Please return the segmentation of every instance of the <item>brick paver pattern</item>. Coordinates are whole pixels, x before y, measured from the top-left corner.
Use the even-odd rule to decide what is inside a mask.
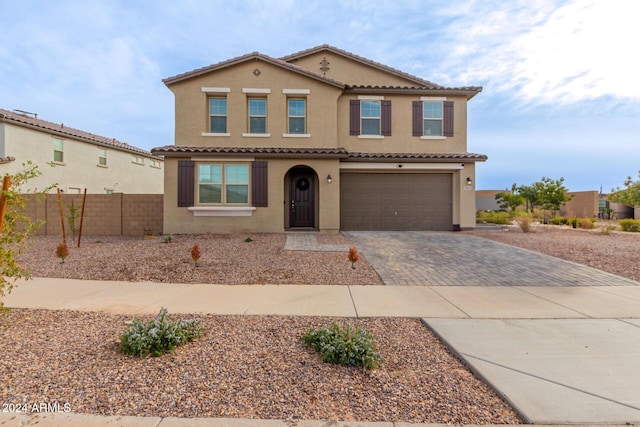
[[[476,236],[452,232],[346,232],[345,234],[377,272],[386,285],[445,286],[640,286],[638,282],[595,269],[539,253],[489,240]]]

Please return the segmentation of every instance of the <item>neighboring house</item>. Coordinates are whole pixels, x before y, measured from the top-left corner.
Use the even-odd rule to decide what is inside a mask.
[[[152,153],[165,157],[164,233],[187,233],[247,231],[281,232],[290,229],[315,229],[326,232],[342,230],[455,230],[475,227],[475,163],[485,161],[487,156],[467,152],[467,102],[481,91],[480,87],[448,88],[328,45],[323,45],[278,59],[256,52],[165,79],[164,84],[175,94],[175,145],[153,148]]]
[[[42,175],[29,181],[29,187],[42,189],[55,183],[66,194],[82,193],[86,187],[87,193],[96,194],[123,193],[132,194],[163,193],[163,159],[149,152],[111,138],[96,135],[60,124],[49,122],[38,118],[36,114],[4,110],[0,108],[0,175],[11,174],[24,170],[23,163],[30,161],[37,166]]]

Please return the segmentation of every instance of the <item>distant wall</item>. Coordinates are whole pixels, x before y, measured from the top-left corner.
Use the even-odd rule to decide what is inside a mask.
[[[116,193],[114,194],[87,194],[82,229],[82,236],[132,235],[130,236],[144,235],[145,229],[150,229],[153,234],[161,234],[163,227],[163,194],[128,194]],[[31,219],[45,221],[44,225],[38,229],[37,234],[42,235],[62,235],[62,228],[58,198],[57,194],[47,194],[46,198],[36,201],[32,195],[27,196],[29,200],[25,207],[25,212]],[[83,196],[79,195],[63,194],[62,199],[63,205],[64,227],[68,237],[70,233],[67,217],[68,207],[73,203],[80,214]],[[80,220],[76,220],[76,230],[80,225]]]
[[[498,193],[505,192],[505,190],[476,190],[476,210],[488,211],[486,210],[496,211],[500,210],[499,205],[495,199],[495,197]]]
[[[596,191],[583,191],[579,192],[568,192],[568,195],[574,195],[573,199],[560,208],[560,215],[566,217],[594,218],[598,216],[599,202],[599,193]]]

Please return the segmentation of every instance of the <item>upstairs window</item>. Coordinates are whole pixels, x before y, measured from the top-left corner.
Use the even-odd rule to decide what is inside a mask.
[[[63,163],[64,161],[63,140],[59,139],[54,139],[54,144],[53,161],[59,163]]]
[[[360,105],[361,109],[361,135],[380,135],[381,129],[381,106],[380,101],[361,101]]]
[[[306,134],[306,99],[288,99],[288,134]]]
[[[101,166],[107,166],[107,154],[106,150],[102,149],[99,149],[98,152],[98,165]]]
[[[363,96],[362,99],[352,100],[350,102],[349,134],[361,136],[365,138],[378,138],[386,136],[391,136],[391,100],[385,100],[380,97],[367,97],[376,99],[365,99]]]
[[[227,133],[227,99],[220,97],[213,97],[209,99],[209,105],[210,127],[209,131],[212,133]]]
[[[136,164],[140,165],[144,165],[145,160],[144,157],[134,155],[133,158],[133,163]]]
[[[252,134],[267,134],[267,105],[266,98],[249,98],[249,128],[248,132]]]
[[[441,139],[454,136],[454,129],[453,125],[454,115],[454,103],[443,98],[429,97],[422,97],[420,101],[413,101],[412,123],[413,121],[412,135],[418,137],[425,139]]]

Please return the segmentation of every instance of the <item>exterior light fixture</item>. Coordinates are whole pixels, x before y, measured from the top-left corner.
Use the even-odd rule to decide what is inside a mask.
[[[326,176],[328,177],[326,178],[328,183],[330,184],[332,182],[332,178],[330,174]]]
[[[471,177],[467,177],[466,180],[467,185],[471,185],[472,184],[472,180]]]

